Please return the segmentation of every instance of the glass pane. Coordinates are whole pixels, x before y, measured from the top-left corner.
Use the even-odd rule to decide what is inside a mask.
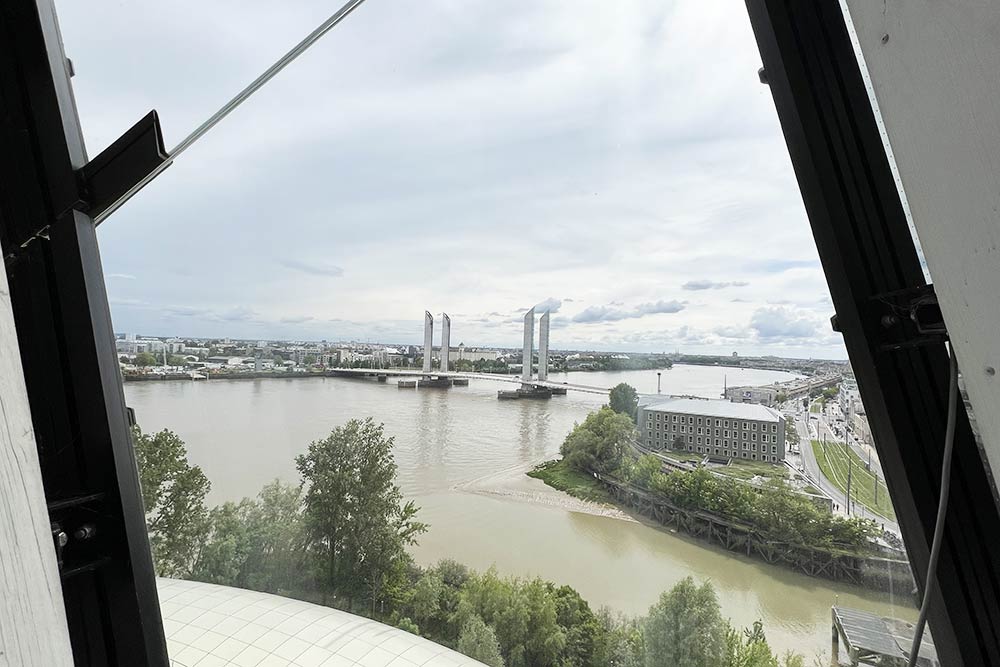
[[[741,5],[685,2],[366,3],[99,228],[127,401],[137,414],[136,445],[172,658],[181,665],[216,658],[256,664],[415,664],[460,653],[489,665],[718,665],[774,655],[789,665],[830,662],[831,607],[903,622],[914,620],[913,584],[870,431],[840,337],[829,330],[830,299],[768,90],[756,79],[759,54]],[[83,126],[93,155],[153,107],[158,108],[169,148],[334,11],[325,3],[181,3],[59,6]]]

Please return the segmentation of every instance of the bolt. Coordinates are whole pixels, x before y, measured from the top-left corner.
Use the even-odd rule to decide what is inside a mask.
[[[74,538],[83,541],[92,538],[96,532],[96,527],[92,524],[87,524],[81,525],[74,533]]]
[[[59,547],[65,547],[68,542],[68,536],[64,531],[60,530],[55,534],[56,542]]]
[[[895,315],[887,314],[881,318],[881,323],[884,328],[890,328],[898,323],[898,319]]]
[[[885,44],[889,41],[889,37],[888,33],[882,35],[881,42],[883,44]]]
[[[769,84],[767,73],[764,67],[760,67],[758,71],[758,75],[760,83],[765,85]]]
[[[995,376],[996,372],[995,368],[991,366],[987,366],[986,368],[985,366],[985,372],[987,376],[991,377]]]

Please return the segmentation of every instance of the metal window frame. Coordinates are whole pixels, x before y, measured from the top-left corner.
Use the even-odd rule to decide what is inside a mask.
[[[0,240],[48,508],[74,660],[77,665],[167,666],[168,660],[143,507],[94,222],[84,211],[92,209],[95,194],[99,203],[141,175],[163,155],[155,113],[144,119],[108,152],[88,164],[52,0],[10,0],[0,4]]]
[[[913,569],[922,594],[938,502],[948,395],[948,354],[940,331],[928,336],[921,326],[907,327],[892,318],[892,308],[903,298],[924,304],[933,291],[925,280],[839,0],[745,0],[764,66],[760,79],[769,85],[836,310],[833,322],[844,337]],[[943,546],[930,611],[930,626],[942,665],[1000,665],[1000,551],[994,548],[1000,522],[993,486],[964,409],[959,409],[950,495]]]
[[[93,539],[68,538],[67,546],[57,550],[63,565],[63,591],[77,665],[167,665],[167,656],[94,224],[86,213],[146,169],[163,157],[154,114],[138,124],[115,150],[145,147],[114,167],[112,156],[88,166],[52,0],[11,0],[0,6],[0,233],[50,513],[62,533],[89,522],[98,529]],[[947,392],[947,354],[940,340],[911,340],[883,327],[884,302],[908,293],[928,293],[838,0],[746,0],[749,14],[843,333],[916,574],[924,579],[936,507]],[[992,549],[990,538],[1000,534],[1000,514],[965,412],[961,409],[956,433],[954,482],[931,619],[936,645],[946,665],[1000,664],[1000,552]]]

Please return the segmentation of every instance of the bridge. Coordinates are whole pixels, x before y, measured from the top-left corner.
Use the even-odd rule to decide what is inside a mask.
[[[498,390],[498,398],[504,400],[528,398],[549,398],[553,395],[563,395],[570,391],[606,395],[610,392],[610,388],[573,383],[549,381],[548,374],[550,312],[546,311],[539,320],[539,336],[537,377],[534,372],[534,348],[535,310],[532,306],[524,316],[522,363],[523,367],[520,376],[492,373],[451,371],[450,366],[450,341],[451,319],[447,313],[442,313],[441,324],[441,351],[438,369],[433,368],[433,338],[434,316],[425,310],[424,325],[423,363],[421,370],[407,369],[330,369],[326,374],[331,376],[348,377],[376,377],[378,381],[385,382],[391,377],[399,377],[398,384],[399,388],[422,387],[447,387],[467,384],[471,380],[485,380],[517,385],[517,388]]]
[[[413,378],[414,385],[400,385],[405,386],[443,387],[453,384],[465,384],[469,380],[484,380],[522,386],[521,376],[508,374],[450,371],[446,372],[436,371],[427,374],[421,370],[407,369],[371,369],[349,369],[337,368],[326,371],[325,375],[333,377],[374,377],[380,381],[387,381],[390,377],[399,378],[405,383],[407,378]],[[532,380],[531,385],[551,389],[553,394],[563,394],[569,391],[606,395],[610,392],[609,388],[572,383]],[[439,380],[450,380],[449,384],[434,381]]]

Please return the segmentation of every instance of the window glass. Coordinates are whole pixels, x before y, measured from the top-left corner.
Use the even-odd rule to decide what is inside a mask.
[[[695,596],[711,611],[698,664],[725,664],[710,653],[730,628],[744,651],[758,621],[771,659],[792,650],[807,664],[830,664],[830,607],[837,605],[903,621],[915,619],[905,555],[871,432],[840,337],[828,328],[832,305],[772,101],[756,72],[760,59],[744,8],[733,3],[633,2],[448,3],[365,3],[98,228],[127,404],[137,412],[135,440],[158,575],[275,593],[369,617],[495,665],[639,665],[675,638]],[[58,2],[88,154],[95,155],[154,107],[170,148],[328,16],[329,3],[240,3],[240,12],[216,3],[74,3]],[[657,526],[669,510],[751,527],[763,542],[789,544],[825,564],[836,554],[879,564],[872,580],[857,586],[844,569],[824,578],[728,549],[702,532]],[[533,620],[518,631],[505,621],[510,609]],[[189,630],[167,627],[173,651]]]

